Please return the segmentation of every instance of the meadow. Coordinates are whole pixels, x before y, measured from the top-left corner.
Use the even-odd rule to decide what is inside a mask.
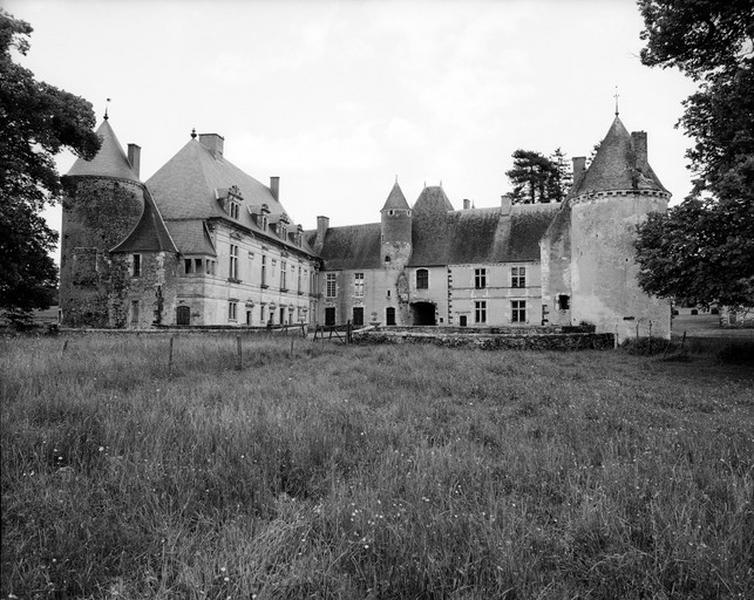
[[[701,353],[682,363],[618,352],[499,352],[419,346],[347,346],[298,340],[291,357],[288,339],[245,338],[243,370],[235,370],[235,338],[177,336],[172,374],[167,373],[167,336],[100,335],[0,338],[0,425],[2,504],[2,598],[191,598],[195,599],[370,598],[463,599],[754,598],[754,368],[744,365],[725,365]]]

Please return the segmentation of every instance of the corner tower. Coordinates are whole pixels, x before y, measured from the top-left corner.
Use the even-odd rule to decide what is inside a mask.
[[[128,157],[124,152],[106,116],[96,133],[101,138],[101,149],[90,162],[79,157],[63,180],[64,194],[61,238],[60,303],[63,325],[78,327],[107,327],[109,323],[108,312],[111,262],[109,250],[121,242],[137,224],[144,210],[143,188],[138,177],[140,147],[130,144]]]
[[[637,283],[638,266],[634,259],[635,252],[636,226],[651,212],[665,211],[670,196],[648,163],[646,132],[628,133],[617,114],[589,168],[579,180],[569,196],[571,248],[570,270],[572,293],[571,319],[573,323],[586,322],[594,324],[598,331],[616,333],[619,341],[635,335],[647,336],[651,328],[653,336],[670,338],[670,306],[668,302],[646,294]]]
[[[411,256],[412,246],[412,212],[399,185],[396,181],[381,211],[381,258],[386,268],[403,269]]]

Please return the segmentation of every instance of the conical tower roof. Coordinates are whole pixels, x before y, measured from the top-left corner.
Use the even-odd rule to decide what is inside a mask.
[[[414,205],[413,209],[416,216],[438,214],[442,214],[446,212],[454,210],[453,207],[441,186],[429,186],[424,188]]]
[[[101,147],[96,156],[90,162],[79,157],[66,175],[72,176],[91,176],[114,177],[135,181],[139,181],[131,165],[107,119],[105,119],[96,132],[102,142]]]
[[[409,210],[410,208],[404,195],[397,181],[396,181],[381,211],[381,212],[390,209]]]
[[[668,193],[646,160],[638,160],[637,151],[632,140],[632,136],[625,127],[617,114],[592,162],[572,195],[594,192],[625,190],[655,190]]]

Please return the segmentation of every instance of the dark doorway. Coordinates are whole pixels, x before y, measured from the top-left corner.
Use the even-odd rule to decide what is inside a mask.
[[[251,310],[247,310],[246,313],[246,325],[249,326],[252,324],[252,312]]]
[[[415,302],[411,306],[413,321],[413,325],[436,325],[435,308],[435,304],[428,302]]]
[[[335,325],[335,307],[325,307],[325,325],[330,326]]]
[[[180,326],[186,326],[190,325],[190,308],[187,306],[178,306],[176,310],[176,324]]]
[[[459,318],[459,325],[462,327],[466,327],[467,325],[467,316],[465,315],[461,315]]]
[[[395,313],[395,308],[393,307],[387,307],[386,310],[386,325],[391,326],[389,325],[394,325],[396,324]]]
[[[353,318],[352,320],[353,326],[359,327],[363,326],[364,322],[364,307],[353,307]]]
[[[280,307],[280,323],[281,325],[285,325],[286,323],[285,318],[285,314],[286,310],[285,307]]]

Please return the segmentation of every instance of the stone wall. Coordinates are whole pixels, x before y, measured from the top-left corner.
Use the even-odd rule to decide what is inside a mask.
[[[539,333],[490,335],[491,334],[449,334],[436,332],[432,333],[417,333],[405,331],[387,331],[379,329],[353,332],[354,344],[431,344],[448,347],[468,347],[492,350],[508,349],[523,350],[557,350],[561,351],[593,349],[606,350],[614,348],[614,336],[610,333]]]
[[[125,238],[139,220],[144,207],[143,192],[139,184],[123,180],[91,177],[64,177],[64,190],[61,245],[60,289],[60,304],[63,326],[108,327],[108,308],[111,272],[110,250]]]

